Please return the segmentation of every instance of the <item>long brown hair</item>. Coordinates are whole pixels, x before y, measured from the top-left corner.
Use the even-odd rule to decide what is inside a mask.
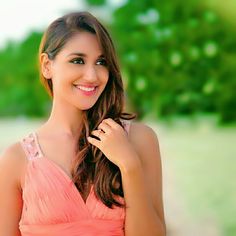
[[[111,118],[124,128],[120,119],[128,120],[136,118],[137,115],[125,112],[123,112],[125,103],[123,84],[114,46],[110,36],[105,28],[94,16],[87,12],[73,12],[57,19],[49,25],[42,38],[39,51],[39,56],[43,53],[47,53],[52,61],[70,38],[75,34],[82,31],[86,31],[95,34],[99,43],[108,66],[109,74],[109,78],[104,90],[93,107],[87,110],[82,111],[82,123],[77,148],[78,153],[72,166],[72,173],[73,181],[78,189],[81,193],[87,190],[86,186],[89,182],[93,183],[96,196],[107,206],[111,209],[113,204],[120,207],[125,206],[114,198],[115,194],[124,198],[120,169],[105,157],[105,156],[96,146],[92,145],[88,142],[86,137],[89,136],[91,131],[96,129],[103,119]],[[52,80],[44,78],[43,74],[40,71],[40,79],[50,96],[53,97],[53,87]]]

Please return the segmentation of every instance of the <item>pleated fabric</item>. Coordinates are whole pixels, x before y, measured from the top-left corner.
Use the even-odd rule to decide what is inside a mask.
[[[25,175],[22,179],[22,188],[23,208],[19,226],[22,236],[93,236],[97,235],[108,236],[124,236],[125,209],[115,206],[111,210],[96,197],[94,190],[94,186],[92,185],[90,192],[85,202],[73,182],[63,169],[53,161],[43,155],[39,145],[36,133],[32,132],[26,137],[21,140],[21,145],[25,153],[28,160]],[[126,132],[129,133],[130,121],[122,120]],[[118,196],[116,199],[122,203],[126,203],[123,197]]]

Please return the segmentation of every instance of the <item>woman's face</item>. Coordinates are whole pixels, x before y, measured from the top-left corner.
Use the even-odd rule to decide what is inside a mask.
[[[68,105],[70,104],[75,107],[81,110],[86,110],[92,107],[96,102],[103,91],[108,81],[109,73],[105,60],[95,34],[87,32],[79,32],[67,41],[63,48],[56,56],[54,60],[50,61],[50,69],[53,86],[53,98]]]

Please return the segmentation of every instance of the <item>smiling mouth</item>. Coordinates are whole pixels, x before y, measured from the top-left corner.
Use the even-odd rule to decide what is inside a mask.
[[[90,91],[97,88],[99,86],[89,86],[77,84],[73,84],[74,86],[78,88],[86,91]]]
[[[87,96],[94,95],[96,93],[97,89],[98,86],[90,87],[83,86],[79,85],[74,85],[75,88],[79,90],[83,94]]]
[[[84,86],[76,85],[76,87],[84,91],[91,91],[95,90],[97,86],[92,87],[88,87]]]

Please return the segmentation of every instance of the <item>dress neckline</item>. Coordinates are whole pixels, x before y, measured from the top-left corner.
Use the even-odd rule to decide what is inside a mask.
[[[90,190],[88,195],[87,196],[85,200],[84,199],[81,194],[78,190],[75,184],[72,179],[61,166],[54,161],[49,158],[47,158],[45,154],[43,152],[40,145],[37,132],[32,132],[33,137],[35,142],[37,151],[39,155],[39,157],[43,158],[45,160],[49,163],[50,163],[52,167],[61,173],[70,184],[75,191],[79,196],[85,207],[86,205],[87,207],[88,200],[89,200],[91,196],[93,191],[94,191],[94,184],[91,184]]]

